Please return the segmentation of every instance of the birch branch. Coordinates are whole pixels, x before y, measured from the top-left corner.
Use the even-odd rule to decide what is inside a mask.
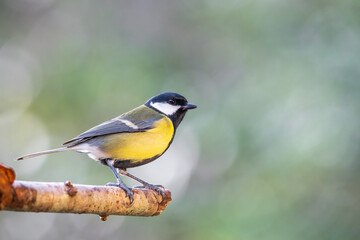
[[[156,192],[152,190],[143,188],[134,188],[134,201],[131,205],[129,199],[123,190],[116,187],[73,184],[69,181],[62,183],[34,182],[15,180],[15,174],[14,170],[5,166],[0,163],[0,210],[31,212],[45,212],[68,213],[87,213],[100,215],[101,219],[105,221],[109,215],[147,216],[152,216],[159,215],[171,201],[171,192],[165,189],[165,199]]]

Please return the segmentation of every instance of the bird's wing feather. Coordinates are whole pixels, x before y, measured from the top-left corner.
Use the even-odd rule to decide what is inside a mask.
[[[142,132],[147,130],[153,128],[155,122],[159,120],[163,117],[161,114],[158,114],[153,110],[144,106],[142,106],[111,120],[98,125],[88,130],[74,138],[64,143],[63,145],[67,145],[68,147],[77,145],[95,137],[112,134],[119,133],[125,133]]]

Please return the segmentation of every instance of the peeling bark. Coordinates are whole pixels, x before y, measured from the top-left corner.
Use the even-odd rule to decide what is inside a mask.
[[[15,181],[15,173],[12,169],[0,164],[0,210],[14,211],[37,212],[77,213],[90,213],[100,215],[101,220],[105,221],[109,215],[147,216],[152,216],[159,215],[171,201],[171,192],[165,189],[165,199],[156,192],[152,190],[141,188],[134,188],[134,202],[131,204],[124,191],[120,188],[107,186],[96,186],[73,184],[69,181],[62,183],[32,182],[28,181]]]

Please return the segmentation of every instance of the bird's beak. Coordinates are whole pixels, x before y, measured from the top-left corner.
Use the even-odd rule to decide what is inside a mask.
[[[183,109],[187,110],[197,108],[197,106],[193,104],[189,103],[188,102],[186,106],[183,106]]]

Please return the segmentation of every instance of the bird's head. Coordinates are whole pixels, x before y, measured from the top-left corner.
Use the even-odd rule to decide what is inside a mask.
[[[176,93],[166,92],[155,96],[148,100],[145,104],[146,106],[156,110],[157,111],[167,116],[173,121],[175,128],[179,125],[188,110],[196,108],[197,106],[188,102],[186,98]]]

